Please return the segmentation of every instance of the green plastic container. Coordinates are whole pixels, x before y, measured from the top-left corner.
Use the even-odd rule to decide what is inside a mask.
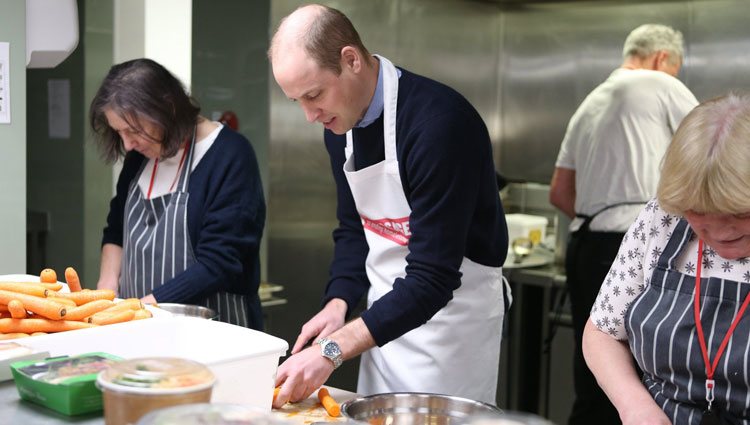
[[[78,355],[50,358],[40,361],[23,361],[12,363],[10,366],[20,397],[25,400],[39,404],[66,415],[72,416],[103,410],[102,394],[95,384],[99,372],[108,368],[122,358],[101,352],[95,352]]]

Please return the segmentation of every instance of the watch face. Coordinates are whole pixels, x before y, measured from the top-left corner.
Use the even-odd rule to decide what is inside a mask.
[[[341,353],[340,349],[336,343],[331,341],[327,343],[326,343],[323,349],[324,352],[327,357],[336,357],[340,355],[341,355]]]

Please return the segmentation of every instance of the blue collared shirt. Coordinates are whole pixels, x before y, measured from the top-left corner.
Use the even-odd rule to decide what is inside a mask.
[[[383,80],[383,69],[382,64],[379,67],[378,79],[373,98],[364,116],[354,127],[361,128],[366,127],[373,123],[382,113],[384,106],[384,98],[383,93],[384,89]],[[401,69],[395,68],[400,79],[401,73]]]

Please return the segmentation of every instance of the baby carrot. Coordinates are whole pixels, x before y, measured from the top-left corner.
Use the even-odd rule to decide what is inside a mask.
[[[79,306],[98,299],[107,299],[111,301],[116,297],[114,291],[108,289],[86,290],[75,292],[66,293],[62,292],[54,294],[54,297],[64,298],[73,300]]]
[[[106,309],[112,306],[113,302],[109,300],[100,299],[75,307],[70,308],[66,313],[65,318],[67,320],[82,320],[96,313]]]
[[[30,311],[50,319],[57,320],[61,320],[66,313],[66,307],[48,299],[9,291],[0,289],[0,303],[7,305],[9,302],[15,299],[22,302],[26,310]]]
[[[49,268],[44,268],[40,273],[40,282],[49,283],[56,283],[57,281],[57,277],[56,273],[53,269]]]
[[[27,313],[25,308],[22,302],[18,300],[14,299],[8,303],[8,309],[12,318],[17,319],[22,319],[27,317]]]
[[[318,398],[328,414],[333,417],[338,417],[340,414],[340,407],[338,403],[331,397],[329,391],[325,388],[321,388],[318,392]]]
[[[43,285],[32,282],[0,282],[0,289],[24,294],[32,295],[38,297],[46,297],[47,289]]]
[[[65,271],[65,278],[71,292],[78,292],[82,289],[80,281],[78,275],[76,271],[73,267],[67,267]]]
[[[0,332],[5,333],[15,333],[19,332],[28,334],[36,332],[59,332],[94,327],[95,325],[79,321],[55,320],[51,320],[39,318],[32,318],[20,319],[4,318],[0,320]]]

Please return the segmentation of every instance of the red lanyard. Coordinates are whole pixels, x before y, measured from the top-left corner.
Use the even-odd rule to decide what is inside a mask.
[[[719,361],[731,337],[746,309],[750,301],[750,293],[747,294],[740,308],[732,322],[720,346],[712,363],[709,358],[707,347],[702,326],[700,319],[700,293],[702,261],[703,241],[699,239],[698,248],[697,271],[695,283],[694,316],[696,325],[696,329],[703,358],[706,369],[706,374],[707,378],[705,383],[706,389],[706,399],[708,402],[708,410],[711,410],[711,404],[714,398],[713,392],[715,384],[713,377]]]
[[[188,150],[189,141],[186,140],[185,145],[183,152],[177,171],[175,178],[172,183],[169,189],[169,193],[173,190],[180,173],[182,167]],[[147,199],[151,199],[151,195],[154,183],[159,160],[160,159],[156,158],[154,164],[147,194]]]

